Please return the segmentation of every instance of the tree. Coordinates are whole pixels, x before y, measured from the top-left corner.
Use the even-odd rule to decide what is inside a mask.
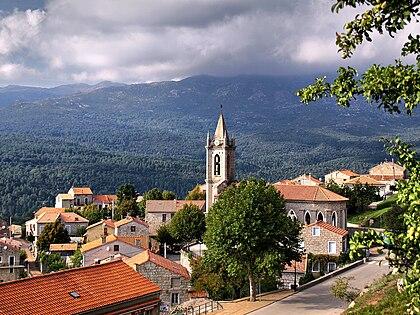
[[[89,224],[93,224],[98,222],[102,220],[104,218],[104,214],[102,209],[98,209],[100,208],[98,206],[94,204],[89,204],[91,205],[84,206],[82,210],[80,211],[80,215],[88,220],[89,220]]]
[[[50,244],[70,243],[70,238],[68,233],[64,226],[61,222],[57,220],[53,223],[47,223],[44,228],[39,237],[37,243],[38,250],[43,251],[48,251]]]
[[[382,217],[383,221],[383,224],[384,228],[390,231],[400,231],[398,232],[404,231],[404,214],[407,210],[402,207],[397,205],[392,205],[388,211],[384,213]]]
[[[205,200],[206,198],[206,193],[201,190],[200,185],[196,185],[194,189],[188,192],[187,197],[186,195],[186,200]]]
[[[83,256],[80,250],[81,249],[77,249],[74,253],[70,258],[71,263],[71,267],[76,268],[80,267],[82,266]]]
[[[55,253],[49,254],[43,251],[40,254],[40,259],[41,263],[45,264],[47,267],[48,272],[53,272],[61,270],[66,268],[66,264],[65,262],[58,253]]]
[[[145,213],[146,205],[146,201],[149,200],[172,200],[176,199],[176,195],[174,192],[166,190],[162,191],[158,188],[153,188],[143,193],[143,198],[139,205],[140,212],[144,215]]]
[[[405,64],[399,59],[389,66],[371,65],[359,79],[356,69],[350,67],[338,69],[338,75],[332,83],[326,82],[325,77],[317,79],[314,84],[300,90],[298,94],[304,104],[328,96],[335,97],[338,105],[348,107],[351,101],[360,96],[364,97],[370,103],[374,102],[381,108],[391,113],[400,113],[404,111],[410,115],[420,102],[420,74],[419,70],[420,58],[420,36],[410,34],[401,51],[402,56],[414,55],[416,59],[416,64]],[[393,231],[387,231],[382,235],[371,230],[365,233],[355,233],[350,242],[350,258],[358,257],[363,249],[367,248],[374,242],[381,244],[390,249],[390,263],[398,268],[404,275],[404,286],[410,297],[410,303],[407,311],[412,314],[420,312],[420,236],[420,163],[416,157],[416,151],[411,149],[409,145],[397,138],[393,141],[387,141],[388,152],[398,157],[399,163],[405,167],[409,174],[408,181],[398,181],[397,204],[405,210],[404,217],[404,227],[401,232]],[[345,32],[338,34],[336,42],[343,58],[349,58],[357,47],[366,40],[371,41],[371,35],[376,29],[381,35],[385,31],[392,37],[402,30],[413,18],[417,21],[420,15],[420,0],[401,1],[395,0],[390,1],[380,0],[337,0],[331,10],[338,12],[348,6],[356,7],[363,6],[364,12],[357,15],[355,19],[345,24]]]
[[[207,229],[204,236],[204,241],[208,249],[205,254],[206,263],[211,265],[223,262],[229,276],[234,277],[245,273],[249,281],[250,301],[255,301],[256,295],[256,289],[255,284],[257,279],[266,276],[280,275],[286,264],[290,264],[292,260],[300,260],[301,255],[299,248],[301,226],[298,222],[289,218],[286,214],[284,206],[284,201],[274,187],[261,180],[252,179],[243,181],[236,185],[228,187],[221,195],[212,207],[207,218]]]
[[[205,216],[198,206],[191,204],[185,204],[181,210],[177,212],[171,220],[169,224],[169,231],[172,237],[178,242],[185,244],[190,242],[196,240],[200,241],[205,231]]]
[[[141,211],[141,209],[137,203],[137,194],[133,185],[129,184],[124,184],[118,188],[116,193],[117,199],[116,207],[114,215],[114,219],[118,220],[129,215],[134,216],[138,216],[144,218],[144,212]]]
[[[157,231],[157,235],[156,238],[159,243],[162,244],[166,243],[168,245],[173,245],[176,241],[172,236],[169,230],[168,224],[164,224],[159,227]]]
[[[172,200],[176,199],[176,194],[174,192],[166,190],[165,189],[162,193],[162,199],[165,200]]]

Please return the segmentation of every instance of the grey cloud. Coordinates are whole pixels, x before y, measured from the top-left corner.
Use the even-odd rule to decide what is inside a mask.
[[[362,46],[351,61],[342,61],[336,51],[335,42],[335,32],[340,31],[344,22],[356,14],[351,9],[339,15],[330,13],[331,1],[315,0],[282,1],[274,0],[126,0],[122,1],[100,0],[52,0],[47,3],[45,11],[35,10],[14,12],[0,19],[0,73],[8,74],[0,78],[0,83],[52,84],[83,81],[92,82],[103,80],[113,80],[131,82],[175,79],[197,74],[232,75],[248,73],[269,74],[281,74],[323,72],[331,71],[339,64],[353,64],[359,66],[374,62],[389,62],[398,56],[404,37],[414,26],[395,40],[388,40],[386,36],[378,37],[374,43]]]

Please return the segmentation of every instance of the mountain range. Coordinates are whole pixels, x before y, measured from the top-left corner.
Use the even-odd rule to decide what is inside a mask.
[[[120,184],[132,182],[140,193],[153,187],[174,190],[181,197],[196,184],[204,182],[205,162],[205,142],[207,131],[213,132],[222,104],[230,135],[237,139],[237,173],[239,178],[250,176],[262,177],[270,181],[293,177],[305,172],[321,177],[327,172],[339,168],[347,168],[363,172],[376,163],[388,158],[380,138],[398,135],[418,147],[420,143],[420,121],[419,116],[391,115],[358,99],[350,108],[339,108],[331,97],[307,106],[300,104],[295,91],[313,81],[313,76],[247,76],[232,77],[195,76],[179,81],[170,81],[141,84],[126,84],[103,82],[96,85],[80,84],[46,88],[11,86],[0,88],[0,199],[0,210],[4,216],[11,214],[20,219],[27,217],[39,206],[52,203],[56,194],[67,190],[72,185],[90,185],[96,193],[112,193]]]

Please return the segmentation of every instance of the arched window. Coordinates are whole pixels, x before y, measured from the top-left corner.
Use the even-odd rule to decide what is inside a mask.
[[[288,215],[291,219],[296,220],[297,218],[295,212],[292,210],[290,210],[288,214]]]
[[[304,220],[306,225],[310,224],[311,220],[311,217],[309,212],[306,212],[305,215]]]
[[[324,221],[324,216],[322,212],[318,212],[317,219],[317,221]]]
[[[337,226],[337,217],[336,212],[333,212],[331,222],[333,226]]]
[[[220,176],[220,157],[217,153],[214,158],[214,175],[216,176]]]

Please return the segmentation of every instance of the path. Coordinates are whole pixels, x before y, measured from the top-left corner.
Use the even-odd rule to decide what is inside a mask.
[[[336,278],[333,278],[305,290],[251,313],[254,315],[266,315],[297,314],[301,315],[308,314],[314,315],[319,314],[325,315],[340,314],[346,309],[348,303],[344,302],[333,297],[330,292],[330,288]],[[374,260],[341,274],[339,277],[355,277],[350,282],[350,286],[362,289],[383,275],[389,272],[388,262],[378,263],[383,257],[382,255]]]

